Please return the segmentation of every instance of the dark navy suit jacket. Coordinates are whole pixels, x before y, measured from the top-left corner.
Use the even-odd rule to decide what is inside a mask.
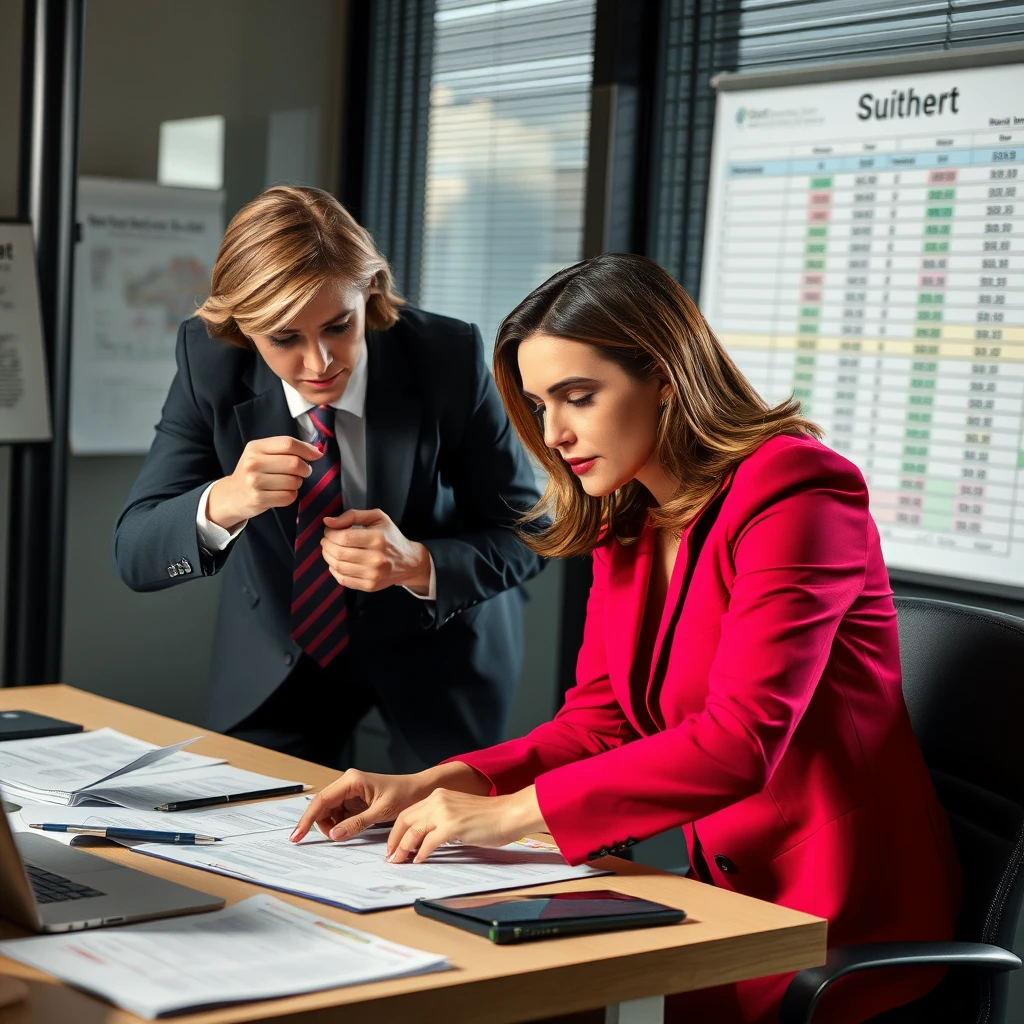
[[[348,591],[350,642],[344,668],[370,686],[416,753],[428,762],[500,740],[522,662],[522,595],[518,585],[537,573],[543,564],[512,531],[518,514],[535,504],[538,494],[527,458],[510,425],[485,362],[479,330],[472,325],[406,307],[397,325],[385,332],[367,331],[368,387],[366,399],[367,507],[383,509],[408,538],[425,543],[436,566],[436,602],[422,602],[397,585],[374,594]],[[258,707],[286,679],[302,653],[289,634],[295,507],[270,510],[252,519],[227,551],[209,557],[199,550],[195,514],[206,485],[232,472],[248,440],[297,433],[279,380],[258,354],[209,337],[202,321],[194,317],[180,326],[176,350],[177,368],[152,446],[115,527],[113,542],[118,575],[134,590],[146,591],[181,585],[218,572],[224,575],[214,647],[209,727],[229,729]]]

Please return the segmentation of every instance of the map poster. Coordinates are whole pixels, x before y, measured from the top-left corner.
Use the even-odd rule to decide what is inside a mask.
[[[51,437],[48,392],[32,231],[30,223],[0,222],[0,444],[31,441],[48,441]]]
[[[223,191],[166,187],[154,183],[80,177],[77,214],[80,232],[75,261],[75,294],[72,339],[70,442],[74,454],[140,454],[148,451],[175,369],[175,339],[180,323],[192,315],[208,293],[213,265],[223,231]]]

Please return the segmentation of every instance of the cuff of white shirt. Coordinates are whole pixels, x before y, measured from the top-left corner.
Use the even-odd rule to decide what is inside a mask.
[[[430,561],[430,573],[428,591],[426,594],[418,593],[408,587],[403,588],[415,597],[421,600],[428,601],[436,601],[436,572],[433,557],[429,555]]]
[[[247,524],[248,520],[244,520],[229,531],[218,525],[211,522],[207,517],[208,501],[209,495],[216,481],[206,488],[200,497],[196,517],[196,526],[199,545],[208,555],[223,551],[234,541]]]

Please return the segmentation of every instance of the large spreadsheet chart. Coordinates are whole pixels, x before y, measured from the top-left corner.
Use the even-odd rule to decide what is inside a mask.
[[[719,91],[700,298],[703,314],[749,381],[773,404],[795,393],[807,416],[826,430],[825,442],[858,465],[865,477],[889,567],[1024,589],[1024,66],[1007,65],[788,87]]]

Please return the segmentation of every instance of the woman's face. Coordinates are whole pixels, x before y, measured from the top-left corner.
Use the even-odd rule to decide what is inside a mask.
[[[546,444],[559,453],[579,479],[586,493],[594,497],[606,496],[638,476],[643,484],[651,474],[661,404],[668,387],[654,377],[639,383],[589,344],[546,335],[534,335],[519,344],[518,359],[525,398],[537,407]]]
[[[365,321],[367,290],[362,290],[348,282],[331,281],[325,283],[318,293],[285,328],[267,335],[253,334],[249,336],[271,370],[308,400],[317,405],[331,404],[345,392],[352,371],[365,351]]]

